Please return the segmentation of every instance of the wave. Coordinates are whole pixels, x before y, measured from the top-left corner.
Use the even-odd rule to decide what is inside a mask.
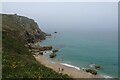
[[[94,66],[95,68],[95,64],[90,64],[89,67],[93,68]]]
[[[78,70],[80,70],[80,68],[76,66],[65,63],[59,63],[61,64],[65,66],[66,66],[77,69]]]
[[[79,67],[65,63],[59,63],[62,65],[69,67],[74,68],[78,70],[82,70],[81,69],[83,70],[87,68],[82,68],[80,69]],[[105,75],[101,74],[103,75],[99,74],[105,78],[113,78],[113,77],[106,75]],[[93,65],[94,65],[94,64],[93,63]]]
[[[80,70],[83,69],[81,70],[85,70],[87,68],[82,68],[80,69],[80,68],[76,66],[65,63],[59,63],[62,65],[73,68],[79,70]],[[112,77],[107,75],[99,74],[105,78],[114,78]],[[52,64],[55,64],[56,62],[51,61]],[[93,63],[93,65],[94,65],[94,64]]]
[[[101,75],[105,78],[113,78],[111,76],[105,75]]]

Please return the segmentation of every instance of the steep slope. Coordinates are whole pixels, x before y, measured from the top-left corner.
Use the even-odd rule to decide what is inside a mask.
[[[2,50],[3,50],[2,57],[2,75],[3,79],[8,78],[39,78],[50,79],[48,80],[55,78],[59,78],[61,80],[68,79],[70,78],[66,75],[61,74],[57,73],[51,69],[46,67],[45,66],[40,64],[36,61],[32,55],[28,50],[28,48],[24,46],[27,43],[33,43],[39,40],[44,40],[47,34],[41,31],[38,26],[36,22],[33,20],[26,17],[16,15],[16,14],[14,15],[0,14],[0,16],[2,15],[2,29],[3,27],[2,34],[2,45],[3,43]]]
[[[42,32],[39,28],[36,22],[33,20],[23,16],[19,16],[15,14],[16,15],[9,15],[3,14],[2,17],[2,24],[3,28],[2,26],[4,32],[7,32],[12,33],[14,31],[16,33],[15,36],[17,34],[21,40],[27,40],[28,38],[31,39],[37,39],[44,40],[46,35],[46,33]]]

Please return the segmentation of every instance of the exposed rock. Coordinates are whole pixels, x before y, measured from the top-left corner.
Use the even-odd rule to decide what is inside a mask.
[[[53,32],[56,33],[58,32]]]
[[[97,71],[93,69],[86,69],[86,72],[88,72],[94,75],[97,75]]]
[[[40,51],[39,54],[42,55],[43,55],[43,52]]]
[[[97,70],[101,69],[101,66],[97,65],[95,65],[95,69],[99,69]]]
[[[93,68],[98,70],[102,68],[100,67],[102,66],[94,64],[90,64],[89,67]]]
[[[46,36],[51,36],[51,34],[46,34]]]
[[[34,43],[39,40],[44,40],[45,39],[47,34],[45,32],[41,31],[41,30],[36,22],[32,19],[28,18],[24,16],[20,16],[15,14],[1,14],[0,15],[2,15],[2,24],[3,28],[2,26],[3,33],[4,32],[9,35],[18,36],[18,38],[22,41],[26,42],[27,41],[29,43]]]
[[[39,50],[43,51],[48,50],[52,50],[52,46],[43,46],[45,47],[40,47]]]
[[[51,53],[50,56],[50,58],[52,58],[56,57],[56,54],[55,53]]]
[[[60,51],[58,49],[54,49],[53,52],[54,53]]]

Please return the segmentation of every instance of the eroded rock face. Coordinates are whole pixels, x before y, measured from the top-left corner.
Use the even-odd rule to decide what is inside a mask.
[[[45,39],[47,34],[45,32],[41,31],[41,30],[36,22],[32,19],[22,16],[16,15],[18,14],[0,14],[1,15],[2,15],[2,26],[3,32],[9,35],[18,36],[20,40],[21,40],[25,42],[27,41],[29,43],[34,43],[39,40],[44,40]]]

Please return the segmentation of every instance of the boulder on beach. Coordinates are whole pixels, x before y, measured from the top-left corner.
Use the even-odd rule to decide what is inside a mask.
[[[97,75],[97,71],[93,69],[86,69],[86,72],[88,72],[94,75]]]
[[[52,58],[56,57],[56,54],[55,53],[51,53],[50,56],[50,58]]]
[[[39,54],[42,55],[43,55],[43,52],[40,51]]]

